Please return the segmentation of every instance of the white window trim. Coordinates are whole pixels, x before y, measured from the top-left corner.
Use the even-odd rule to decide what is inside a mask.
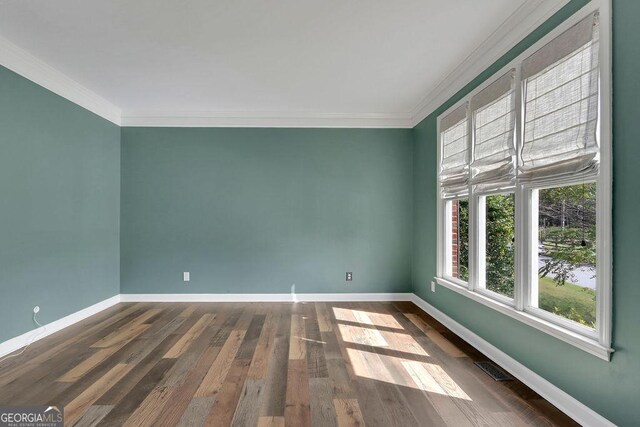
[[[595,340],[565,328],[557,324],[536,316],[524,311],[518,311],[513,306],[484,295],[478,292],[470,291],[466,288],[442,278],[436,278],[437,283],[442,286],[452,290],[473,300],[521,322],[541,331],[545,332],[563,341],[598,357],[605,360],[609,360],[609,355],[613,350],[606,346],[600,344]]]
[[[516,126],[515,130],[518,148],[522,137],[522,87],[519,64],[527,57],[594,11],[599,10],[600,38],[599,64],[600,70],[600,135],[600,168],[597,180],[597,246],[596,274],[598,279],[596,293],[596,331],[531,306],[532,285],[538,281],[532,279],[532,274],[537,275],[537,269],[532,269],[530,260],[537,252],[527,232],[534,220],[528,213],[534,192],[531,186],[520,184],[516,186],[516,241],[524,243],[516,245],[516,283],[513,300],[485,289],[477,289],[478,217],[475,212],[478,208],[478,200],[481,194],[473,194],[470,187],[469,196],[470,221],[469,226],[469,245],[470,251],[468,283],[445,276],[447,265],[446,243],[447,239],[446,229],[448,216],[445,207],[448,200],[441,197],[439,177],[437,184],[438,199],[437,204],[437,262],[436,283],[557,338],[609,362],[611,353],[612,305],[612,263],[611,143],[611,0],[593,0],[533,45],[443,113],[437,120],[437,155],[439,165],[441,156],[440,119],[464,103],[510,69],[516,68]],[[561,180],[562,185],[572,184],[570,180]]]

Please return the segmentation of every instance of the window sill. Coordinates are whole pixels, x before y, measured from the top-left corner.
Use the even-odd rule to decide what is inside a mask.
[[[510,317],[539,330],[604,360],[609,361],[611,353],[615,350],[601,344],[596,340],[564,328],[546,320],[537,317],[525,312],[516,310],[513,306],[504,303],[490,298],[477,292],[473,292],[462,286],[446,279],[442,278],[435,278],[436,282],[440,285],[467,297]]]

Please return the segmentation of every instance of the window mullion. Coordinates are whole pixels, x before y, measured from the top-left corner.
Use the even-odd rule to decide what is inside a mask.
[[[469,271],[468,288],[472,291],[478,288],[478,274],[477,270],[478,266],[477,234],[478,232],[478,210],[477,201],[471,183],[471,163],[473,162],[474,154],[475,134],[474,130],[475,120],[473,112],[470,107],[467,114],[469,154],[469,184],[468,188],[469,218],[469,231],[468,235],[469,241]]]
[[[524,201],[524,193],[522,188],[518,185],[515,191],[515,211],[516,215],[515,222],[515,270],[516,274],[514,292],[514,298],[515,308],[520,311],[524,310],[527,302],[527,296],[529,287],[526,278],[525,270],[527,269],[525,250],[527,237],[525,236],[526,232],[526,223],[523,219],[525,210]]]
[[[525,248],[528,248],[527,224],[524,220],[527,216],[528,209],[526,201],[526,194],[522,187],[518,182],[518,172],[523,138],[524,108],[524,86],[521,81],[521,68],[516,66],[515,79],[515,127],[514,134],[515,138],[516,166],[516,188],[514,192],[515,202],[515,239],[514,246],[515,271],[514,302],[516,310],[523,311],[529,302],[530,296],[530,281],[527,279],[528,275],[527,256]]]
[[[537,307],[538,301],[538,281],[537,276],[538,264],[538,191],[524,186],[520,186],[519,192],[521,200],[521,210],[520,227],[522,231],[521,236],[522,244],[520,245],[522,266],[521,275],[522,308],[524,311],[528,307]]]
[[[473,204],[475,211],[474,220],[475,228],[473,235],[474,239],[474,257],[473,257],[475,264],[474,275],[474,289],[482,289],[486,288],[486,204],[486,197],[474,195],[473,200]]]

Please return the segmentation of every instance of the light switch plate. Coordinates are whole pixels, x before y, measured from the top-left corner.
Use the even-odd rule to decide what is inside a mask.
[[[431,291],[434,292],[435,292],[436,288],[436,286],[435,281],[431,281]]]

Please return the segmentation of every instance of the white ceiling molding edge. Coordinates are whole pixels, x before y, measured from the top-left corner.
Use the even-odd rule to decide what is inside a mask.
[[[182,112],[168,113],[140,112],[128,114],[123,114],[121,122],[123,127],[263,127],[286,128],[412,128],[411,116],[407,114],[392,114],[360,113],[356,114],[338,113],[305,113],[279,112]]]
[[[429,92],[412,112],[411,127],[415,126],[432,113],[501,57],[567,4],[571,0],[528,0],[521,6],[486,39],[461,63],[445,76],[435,88]]]
[[[121,110],[116,106],[87,88],[27,52],[4,38],[0,37],[0,65],[20,75],[70,101],[117,125],[121,125]]]

